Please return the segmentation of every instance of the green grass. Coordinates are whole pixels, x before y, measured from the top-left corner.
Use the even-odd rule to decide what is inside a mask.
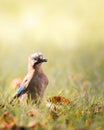
[[[104,83],[103,79],[104,75],[104,62],[103,58],[104,54],[104,44],[93,44],[89,45],[89,44],[80,45],[73,49],[66,47],[62,48],[51,44],[44,45],[46,44],[39,45],[33,44],[27,44],[15,45],[10,44],[10,46],[0,44],[0,58],[1,62],[0,67],[0,108],[0,127],[11,128],[14,124],[18,125],[14,127],[23,127],[26,129],[30,129],[30,122],[34,125],[33,129],[42,130],[58,130],[56,129],[65,130],[103,130],[104,128]],[[27,72],[27,59],[28,55],[38,50],[42,52],[48,59],[47,63],[43,65],[44,70],[49,78],[49,84],[46,91],[45,95],[44,100],[40,106],[30,104],[21,106],[16,103],[12,106],[8,103],[16,90],[12,89],[11,82],[15,77],[23,77]],[[61,102],[61,104],[52,100],[50,101],[51,105],[48,109],[46,101],[49,97],[50,98],[54,96],[61,96],[66,98],[71,102],[68,104],[65,102]],[[37,112],[32,111],[32,116],[29,111],[35,109]]]

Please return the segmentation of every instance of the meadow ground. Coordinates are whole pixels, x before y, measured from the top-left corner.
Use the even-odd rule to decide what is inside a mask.
[[[104,130],[104,79],[103,81],[104,73],[104,44],[84,44],[80,45],[75,48],[64,47],[51,44],[43,45],[37,45],[31,44],[12,45],[8,46],[6,45],[0,44],[0,129],[25,129],[48,130],[59,130],[57,129],[64,130]],[[40,51],[47,57],[48,61],[47,63],[43,65],[44,70],[49,78],[49,84],[45,93],[44,100],[40,106],[34,105],[30,102],[28,105],[24,105],[20,106],[17,102],[13,106],[9,104],[9,102],[16,90],[11,84],[12,80],[19,77],[23,78],[27,71],[27,56],[35,51]]]

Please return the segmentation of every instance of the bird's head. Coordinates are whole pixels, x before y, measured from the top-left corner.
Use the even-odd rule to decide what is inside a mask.
[[[39,52],[31,54],[29,58],[29,62],[31,62],[31,64],[35,69],[35,67],[40,65],[44,62],[47,62],[47,60],[43,55],[42,53]]]

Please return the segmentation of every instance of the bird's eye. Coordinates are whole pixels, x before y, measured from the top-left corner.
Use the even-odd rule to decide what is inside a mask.
[[[37,60],[37,58],[34,58],[34,60]]]

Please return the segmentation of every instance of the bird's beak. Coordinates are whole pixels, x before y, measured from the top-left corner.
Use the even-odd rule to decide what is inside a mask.
[[[48,59],[44,58],[40,61],[45,62],[47,62],[47,60]]]

